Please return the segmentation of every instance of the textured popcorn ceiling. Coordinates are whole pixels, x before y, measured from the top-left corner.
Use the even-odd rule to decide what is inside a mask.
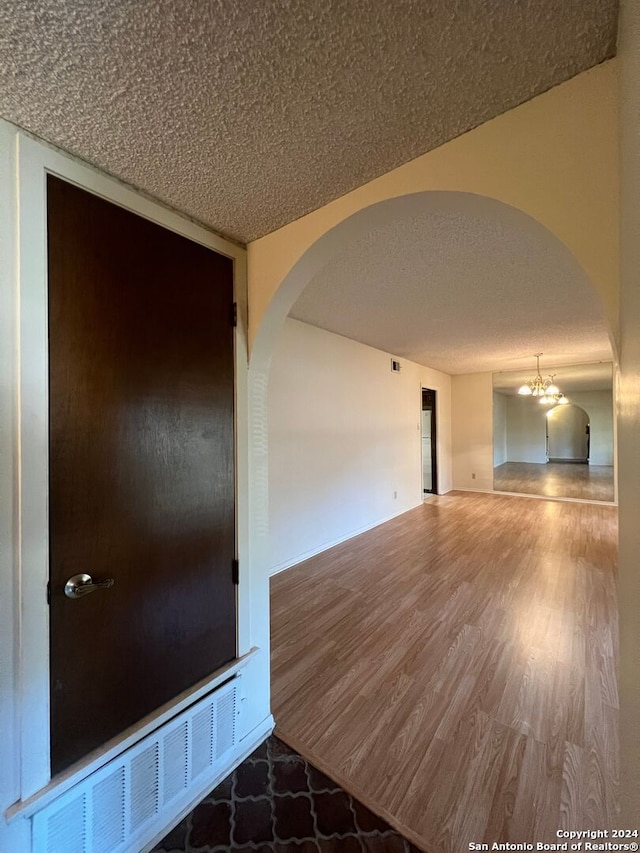
[[[545,353],[544,363],[562,365],[611,359],[611,349],[601,306],[584,272],[564,245],[532,218],[500,202],[467,193],[432,193],[425,213],[397,218],[389,225],[370,231],[332,259],[315,275],[292,309],[290,316],[402,357],[453,374],[522,368],[535,375],[535,352]]]
[[[617,0],[335,0],[0,0],[0,115],[82,157],[225,234],[246,242],[269,232],[613,55],[615,47]]]

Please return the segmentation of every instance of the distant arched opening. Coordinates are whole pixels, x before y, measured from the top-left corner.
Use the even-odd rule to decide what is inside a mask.
[[[588,464],[590,454],[590,418],[586,411],[577,405],[570,404],[563,406],[557,406],[549,412],[546,420],[547,426],[547,456],[549,462],[570,462]]]

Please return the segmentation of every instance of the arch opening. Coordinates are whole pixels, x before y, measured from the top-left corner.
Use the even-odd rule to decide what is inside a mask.
[[[289,271],[268,306],[254,339],[249,368],[249,400],[251,421],[252,511],[253,529],[260,540],[253,553],[269,554],[268,388],[271,361],[284,326],[293,313],[298,320],[416,363],[441,370],[443,374],[489,375],[489,370],[517,368],[530,363],[532,353],[541,350],[557,364],[611,357],[611,338],[599,297],[576,259],[555,235],[529,215],[496,199],[463,192],[427,191],[387,199],[360,210],[328,230],[305,251]],[[471,401],[468,429],[455,437],[445,421],[439,435],[440,455],[438,463],[443,476],[443,492],[451,488],[493,489],[492,429],[486,418],[480,425]],[[456,445],[473,441],[472,430],[483,432],[484,457],[456,466]],[[391,325],[395,338],[368,338],[360,333],[369,318],[378,329]],[[396,260],[397,274],[384,293],[389,257]],[[421,318],[406,337],[402,324]],[[580,332],[572,337],[568,330],[567,317]],[[431,342],[431,349],[422,348],[416,334]],[[446,350],[446,359],[435,364],[437,355]],[[537,279],[529,269],[541,265]],[[335,325],[324,321],[333,311]],[[359,330],[350,333],[348,323],[355,323]],[[392,513],[388,505],[378,516]],[[440,394],[443,407],[451,404]]]
[[[590,455],[590,417],[584,409],[574,404],[555,407],[548,412],[546,420],[547,446],[547,457],[549,462],[563,463],[567,462],[588,464]]]
[[[452,222],[460,212],[458,203],[462,201],[467,216],[471,216],[471,208],[481,221],[483,213],[495,213],[494,231],[502,231],[506,240],[521,228],[527,239],[547,249],[552,246],[573,270],[575,288],[567,302],[583,299],[592,305],[599,304],[595,292],[579,264],[550,232],[525,214],[495,200],[464,193],[438,193],[426,192],[390,199],[357,212],[328,231],[305,251],[286,276],[269,304],[254,340],[249,369],[249,399],[250,413],[252,572],[266,584],[273,565],[270,539],[269,496],[269,459],[271,438],[268,425],[270,372],[272,361],[279,360],[278,345],[284,338],[287,319],[306,289],[314,284],[321,288],[342,258],[349,255],[350,246],[366,244],[371,235],[390,233],[399,222],[433,219],[434,214]],[[468,400],[482,398],[483,420],[478,433],[478,411],[469,408],[463,430],[452,430],[449,421],[450,442],[447,448],[453,488],[483,488],[485,481],[491,491],[493,487],[493,447],[491,429],[492,370],[495,364],[488,361],[483,371],[454,374],[453,383]],[[469,469],[469,479],[459,463],[457,471],[455,442],[461,443],[466,440],[481,446],[487,460],[485,469]],[[538,341],[522,340],[515,361],[505,365],[510,368],[518,367],[545,344]],[[600,307],[599,331],[606,342],[605,353],[610,360],[609,338],[603,311]],[[408,357],[394,348],[381,347],[377,349],[386,357],[390,354],[399,355],[404,370]],[[277,369],[294,370],[295,360],[283,358],[277,365]],[[458,239],[452,246],[464,256],[465,244]],[[514,318],[506,311],[501,323],[506,327]],[[535,317],[536,304],[528,307],[529,317]],[[463,349],[469,344],[469,340],[458,340],[458,346]],[[585,361],[585,352],[576,355],[576,361]],[[468,461],[463,452],[458,455],[465,465]],[[556,303],[561,302],[562,294],[556,294]],[[435,383],[425,381],[424,386],[434,387]],[[333,442],[340,445],[340,438],[333,436]],[[288,518],[288,524],[296,524],[295,518]],[[315,329],[319,336],[325,333],[322,329]],[[348,335],[338,335],[348,343]],[[416,393],[416,410],[419,404],[419,397]],[[293,447],[290,433],[286,438]],[[320,490],[312,483],[317,496]],[[335,543],[327,540],[326,548]],[[344,469],[340,474],[344,485]]]
[[[574,351],[576,340],[566,340],[560,333],[565,326],[583,322],[583,334],[591,336],[589,355],[610,359],[615,346],[602,301],[578,261],[557,237],[528,214],[496,199],[465,192],[427,191],[387,199],[360,210],[333,226],[305,250],[280,283],[265,312],[252,342],[251,361],[255,367],[268,360],[282,323],[304,296],[299,319],[329,329],[331,308],[348,312],[350,298],[371,298],[371,292],[354,286],[355,280],[374,276],[378,267],[385,263],[385,276],[396,262],[394,286],[411,277],[412,298],[421,287],[436,295],[439,289],[449,288],[449,301],[458,300],[457,310],[472,296],[479,295],[478,309],[485,312],[480,320],[490,324],[493,311],[508,308],[510,322],[527,320],[529,329],[535,328],[537,346],[557,362],[587,360]],[[335,283],[331,303],[319,318],[314,318],[309,294],[313,289],[326,294],[331,278]],[[481,369],[509,369],[502,351]],[[455,277],[469,276],[464,263],[476,265],[472,275],[456,286]],[[359,339],[344,326],[330,330]],[[541,268],[537,279],[528,273],[537,263]],[[343,298],[338,306],[335,296],[339,285]],[[517,354],[529,355],[528,349],[521,344]],[[385,297],[381,287],[373,295],[378,299]],[[511,329],[502,326],[497,329],[507,336]],[[472,372],[467,364],[455,372]],[[447,276],[445,265],[456,266]],[[523,311],[513,307],[520,298]],[[354,258],[353,246],[361,253]],[[386,310],[384,321],[392,319]],[[451,312],[445,320],[456,319]],[[391,303],[394,313],[399,305]],[[410,352],[398,354],[411,358]]]

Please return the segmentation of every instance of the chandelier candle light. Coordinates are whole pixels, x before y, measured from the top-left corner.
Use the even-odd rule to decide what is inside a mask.
[[[543,379],[540,373],[539,360],[543,353],[539,353],[535,355],[537,363],[537,373],[534,379],[528,381],[519,388],[518,394],[537,397],[542,405],[555,405],[557,404],[566,405],[569,401],[554,383],[553,381],[555,374],[551,375],[546,379]]]

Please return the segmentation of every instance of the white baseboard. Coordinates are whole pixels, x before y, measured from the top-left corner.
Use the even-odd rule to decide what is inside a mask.
[[[329,549],[383,524],[421,505],[423,502],[422,496],[418,502],[397,512],[377,520],[365,526],[351,531],[345,535],[334,540],[328,541],[317,547],[274,566],[269,569],[269,577],[273,576]]]

